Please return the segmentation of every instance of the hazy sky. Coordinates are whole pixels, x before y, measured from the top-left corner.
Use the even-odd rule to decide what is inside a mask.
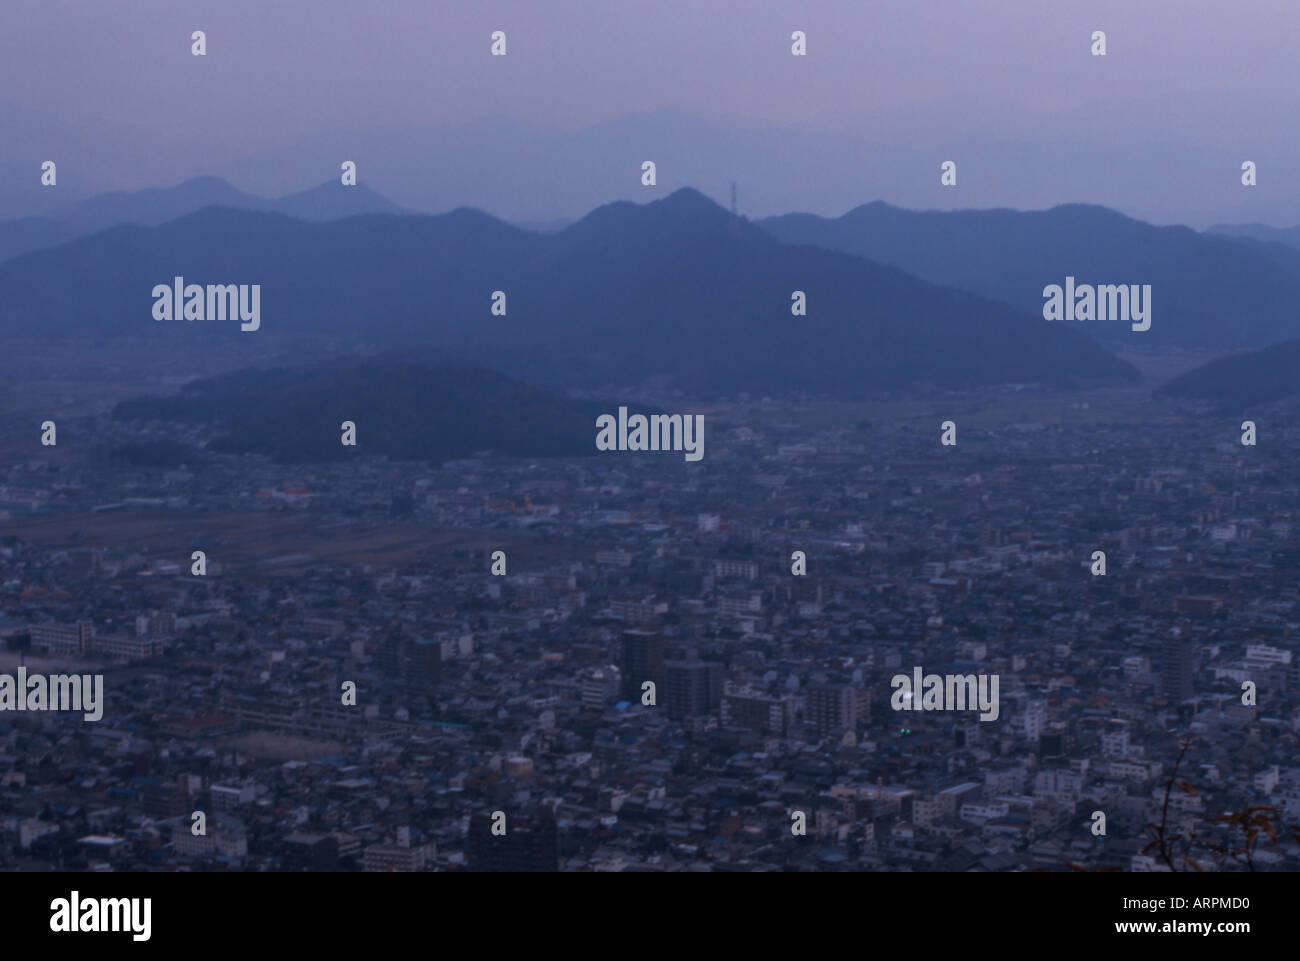
[[[979,144],[992,151],[979,162],[998,165],[997,144],[1086,144],[1098,148],[1157,148],[1161,159],[1139,177],[1114,169],[1119,196],[1094,198],[1138,210],[1174,208],[1183,192],[1149,201],[1149,187],[1179,150],[1203,151],[1211,178],[1229,157],[1261,162],[1259,193],[1300,177],[1300,138],[1294,129],[1300,74],[1300,7],[1295,0],[818,0],[804,3],[769,0],[552,0],[436,2],[309,0],[3,0],[0,13],[0,173],[7,178],[58,150],[69,187],[159,187],[199,173],[244,177],[246,189],[281,190],[272,165],[301,145],[329,143],[346,153],[365,131],[475,126],[504,116],[559,134],[650,111],[682,111],[725,127],[793,127],[905,151]],[[1266,219],[1270,209],[1300,216],[1300,191],[1290,187],[1272,206],[1256,195],[1241,219]],[[984,206],[1016,199],[1004,183],[985,198],[973,190],[934,200],[934,206]],[[506,162],[529,163],[520,156],[500,159],[499,208],[550,209],[509,193]],[[1060,177],[1060,200],[1088,199],[1091,180]],[[1238,193],[1213,200],[1187,197],[1187,211],[1233,210]],[[398,195],[430,197],[395,171],[381,186]],[[489,56],[490,33],[507,31],[508,56]],[[790,56],[790,33],[807,32],[808,57]],[[816,183],[818,158],[810,156],[791,176]],[[1108,56],[1090,56],[1090,34],[1106,30]],[[207,57],[190,56],[190,33],[206,31]],[[437,157],[429,157],[429,177],[437,177]],[[873,197],[845,197],[844,208]]]

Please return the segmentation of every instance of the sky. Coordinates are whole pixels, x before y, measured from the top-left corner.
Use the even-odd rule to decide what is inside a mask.
[[[1165,222],[1219,219],[1300,223],[1300,135],[1292,122],[1300,95],[1300,9],[1294,0],[985,0],[654,0],[554,0],[437,2],[309,0],[6,0],[0,7],[0,178],[10,182],[0,201],[35,203],[24,177],[57,154],[65,194],[167,185],[197,174],[215,174],[256,192],[286,192],[329,180],[341,159],[355,159],[377,190],[420,208],[476,203],[511,217],[577,216],[611,190],[598,175],[590,190],[551,188],[529,165],[561,163],[554,144],[603,130],[622,137],[638,118],[683,120],[666,126],[664,149],[679,161],[669,173],[717,195],[729,175],[740,180],[759,215],[803,208],[832,214],[876,198],[911,206],[1044,206],[1067,201],[1103,202]],[[698,126],[739,135],[745,149],[772,152],[786,145],[779,172],[698,135]],[[959,164],[958,191],[939,193],[937,165],[946,158]],[[1245,158],[1259,163],[1259,187],[1243,191],[1238,167]],[[489,56],[492,31],[507,32],[507,56]],[[793,30],[807,33],[807,57],[790,55]],[[1092,31],[1106,31],[1107,56],[1090,55]],[[207,56],[189,53],[193,30],[206,31]],[[438,184],[440,162],[468,172]],[[917,190],[904,185],[910,165],[917,168]],[[635,179],[612,192],[635,198]],[[587,143],[597,158],[617,145]],[[686,132],[705,142],[693,156]]]

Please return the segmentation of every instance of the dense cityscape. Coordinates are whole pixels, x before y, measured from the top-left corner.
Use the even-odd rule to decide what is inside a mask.
[[[1295,530],[1300,484],[1289,467],[1300,444],[1292,410],[1260,420],[1260,445],[1242,446],[1240,419],[1153,399],[1149,387],[1061,393],[1013,385],[851,404],[816,398],[673,403],[704,416],[707,457],[694,464],[673,453],[607,452],[581,458],[467,458],[436,466],[365,455],[329,465],[278,465],[263,457],[204,454],[201,463],[153,468],[112,463],[111,450],[165,438],[201,447],[205,429],[112,420],[102,397],[59,424],[69,439],[42,449],[34,427],[0,472],[0,670],[104,674],[103,719],[54,712],[0,714],[0,870],[726,871],[857,870],[1168,870],[1150,825],[1233,849],[1228,828],[1209,820],[1259,804],[1275,807],[1279,833],[1242,856],[1203,857],[1203,870],[1295,869],[1300,847],[1286,825],[1300,823],[1300,660],[1292,656],[1300,621]],[[914,672],[1000,677],[1000,713],[894,710],[889,679]],[[941,422],[955,423],[956,445],[941,444]]]

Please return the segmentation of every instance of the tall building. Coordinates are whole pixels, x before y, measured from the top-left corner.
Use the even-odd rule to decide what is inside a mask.
[[[1040,699],[1026,699],[1023,708],[1015,718],[1014,726],[1028,741],[1035,742],[1039,740],[1047,724],[1047,717],[1046,702]]]
[[[400,676],[405,643],[405,639],[394,633],[386,633],[379,640],[376,646],[376,659],[379,667],[384,676],[389,679],[395,679]]]
[[[137,635],[141,636],[170,637],[176,633],[177,623],[176,615],[172,612],[166,611],[153,611],[145,615],[137,615],[135,619],[135,627]]]
[[[1121,721],[1111,721],[1107,729],[1101,734],[1101,753],[1103,758],[1116,759],[1126,759],[1130,754],[1130,733],[1127,722]]]
[[[670,717],[683,718],[709,714],[720,704],[722,688],[722,664],[694,659],[687,661],[669,661],[664,664],[665,682],[663,692],[663,701]]]
[[[657,693],[662,693],[664,685],[664,642],[662,636],[656,631],[640,629],[631,629],[623,632],[621,654],[619,666],[621,673],[621,693],[625,700],[639,700],[642,692],[642,684],[646,681],[654,681]]]
[[[436,639],[425,638],[416,640],[409,646],[406,667],[405,681],[410,687],[423,691],[428,691],[436,686],[441,679],[442,657],[442,644]]]
[[[173,781],[165,781],[157,778],[137,776],[130,779],[130,788],[139,792],[141,806],[145,813],[157,818],[167,818],[187,813],[192,809],[188,796],[184,793],[179,784]]]
[[[440,682],[442,671],[442,643],[436,639],[425,639],[413,640],[397,635],[387,635],[379,644],[378,659],[381,670],[390,679],[395,681],[403,688],[427,693]]]
[[[585,707],[604,709],[618,697],[620,685],[620,673],[617,667],[609,665],[593,669],[580,680],[582,702]]]
[[[1192,696],[1193,690],[1193,665],[1192,661],[1193,653],[1191,642],[1175,635],[1166,638],[1162,645],[1161,690],[1164,695],[1176,701],[1180,701]]]
[[[816,733],[822,737],[848,730],[856,731],[857,721],[858,693],[852,685],[841,683],[812,684],[805,688],[805,720]]]
[[[338,841],[334,836],[326,834],[298,833],[290,833],[279,841],[279,850],[283,870],[295,872],[331,872],[338,869]]]
[[[559,869],[558,832],[553,815],[547,810],[530,815],[507,814],[504,834],[495,836],[492,832],[493,819],[489,814],[476,814],[471,817],[467,847],[467,869],[474,872],[553,872]]]
[[[723,692],[721,720],[726,725],[782,735],[786,734],[793,717],[797,699],[792,696],[774,697],[749,688],[730,686]]]
[[[859,683],[855,686],[857,703],[856,711],[858,725],[864,725],[869,722],[872,716],[871,705],[871,693],[867,687]]]

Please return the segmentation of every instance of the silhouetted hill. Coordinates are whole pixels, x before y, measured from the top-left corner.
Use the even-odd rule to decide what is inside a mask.
[[[337,179],[315,187],[268,202],[265,208],[309,221],[327,221],[364,214],[379,213],[396,214],[405,213],[403,209],[361,183],[345,187]]]
[[[222,431],[210,449],[230,453],[261,453],[286,463],[328,461],[375,453],[402,460],[444,461],[487,451],[516,457],[585,456],[595,453],[595,416],[611,408],[573,400],[532,388],[493,372],[445,364],[428,364],[389,356],[363,360],[341,360],[307,367],[245,370],[188,383],[176,396],[136,398],[117,405],[113,417],[124,420],[155,420],[209,424]],[[357,447],[345,447],[340,443],[342,421],[355,423]]]
[[[1267,403],[1300,394],[1300,340],[1294,340],[1253,351],[1216,359],[1173,379],[1159,389],[1159,393],[1211,401],[1224,408],[1241,409],[1251,405]]]
[[[537,384],[589,387],[664,377],[695,393],[797,390],[850,396],[922,382],[954,386],[1030,381],[1062,386],[1095,379],[1137,379],[1137,373],[1071,325],[1051,324],[966,292],[935,287],[907,274],[848,254],[782,243],[691,189],[648,204],[613,203],[554,235],[531,234],[467,208],[436,216],[365,215],[316,225],[274,214],[210,208],[153,229],[122,227],[0,265],[0,324],[38,325],[52,335],[85,332],[183,338],[192,321],[152,321],[151,289],[180,275],[189,283],[261,284],[262,329],[339,337],[386,347],[425,346],[446,349]],[[204,329],[244,336],[236,322],[207,320]],[[791,315],[791,293],[807,292],[808,316]],[[491,315],[491,294],[506,291],[507,316]]]
[[[0,222],[0,262],[22,253],[38,250],[121,225],[156,226],[211,206],[282,213],[307,221],[327,221],[368,213],[403,213],[402,209],[360,183],[346,188],[337,180],[277,199],[263,198],[239,190],[221,178],[203,175],[169,188],[104,193],[41,217]]]
[[[0,221],[0,262],[25,252],[55,246],[68,240],[77,235],[77,231],[65,225],[46,218],[38,217],[29,217],[10,221]]]
[[[812,244],[853,253],[908,270],[933,283],[948,284],[994,298],[1042,318],[1043,288],[1073,275],[1077,284],[1151,284],[1153,309],[1151,329],[1134,333],[1126,322],[1062,321],[1098,337],[1123,338],[1133,343],[1219,348],[1254,347],[1300,335],[1300,320],[1293,307],[1300,299],[1300,272],[1233,238],[1200,234],[1186,227],[1156,227],[1099,206],[1067,205],[1033,213],[1010,210],[908,211],[878,202],[863,205],[835,220],[802,213],[764,219],[760,226],[786,242]]]
[[[925,381],[954,387],[1021,380],[1063,384],[1076,378],[1136,376],[1130,369],[1088,339],[960,291],[936,288],[902,272],[852,256],[806,247],[784,245],[692,189],[682,189],[663,200],[641,206],[624,201],[599,208],[546,243],[543,257],[526,267],[520,286],[525,297],[538,290],[536,314],[543,327],[565,325],[592,363],[582,374],[600,384],[601,370],[626,382],[670,372],[687,389],[778,391],[784,388],[836,394],[858,394]],[[808,295],[808,316],[791,316],[791,293],[799,289]],[[540,342],[534,350],[559,362],[549,344]]]
[[[95,196],[75,205],[53,212],[50,217],[80,236],[124,224],[155,226],[209,206],[228,206],[249,209],[264,209],[267,200],[241,191],[222,179],[214,176],[199,176],[168,188],[153,188],[130,192],[116,191]]]
[[[1207,233],[1230,238],[1250,247],[1264,257],[1300,276],[1300,228],[1279,229],[1256,224],[1238,226],[1218,225],[1211,227]]]
[[[155,226],[211,206],[282,213],[308,221],[325,221],[366,213],[402,213],[402,209],[361,183],[345,187],[338,179],[277,199],[261,197],[241,191],[219,177],[201,175],[169,188],[106,193],[51,214],[49,218],[81,235],[124,224]]]

